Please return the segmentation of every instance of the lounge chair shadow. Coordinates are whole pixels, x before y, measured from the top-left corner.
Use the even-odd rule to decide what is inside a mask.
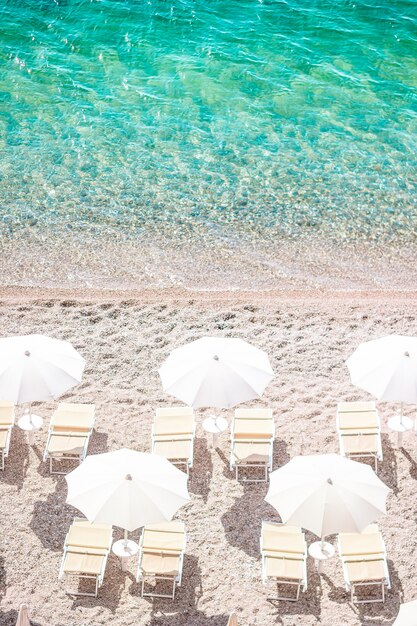
[[[198,603],[203,593],[202,584],[201,568],[199,567],[198,560],[194,555],[190,555],[186,553],[184,557],[182,580],[181,587],[177,588],[174,601],[167,599],[155,597],[147,597],[143,599],[152,605],[151,614],[151,625],[154,626],[161,624],[172,626],[186,626],[192,624],[209,624],[213,623],[198,610]],[[140,585],[136,582],[130,586],[130,593],[135,596],[140,596]],[[198,621],[202,617],[207,621]],[[227,624],[227,618],[224,623]]]
[[[231,508],[222,515],[221,519],[227,540],[229,544],[243,551],[250,556],[254,558],[260,558],[260,550],[259,545],[262,520],[279,520],[278,515],[265,500],[265,498],[268,488],[268,484],[264,483],[243,483],[243,487],[244,491],[243,495],[237,498]]]
[[[105,432],[98,431],[94,429],[90,439],[88,448],[87,455],[103,453],[108,452],[108,434]]]
[[[29,465],[29,458],[30,450],[26,435],[19,427],[14,426],[12,430],[10,444],[9,454],[5,461],[5,467],[3,471],[0,471],[0,480],[17,487],[19,491],[22,489]]]
[[[275,438],[274,442],[273,451],[273,457],[272,470],[276,469],[286,464],[291,458],[288,452],[288,444],[283,440],[279,438]]]
[[[360,618],[362,626],[378,626],[385,621],[395,618],[398,614],[403,593],[402,585],[396,569],[392,560],[388,559],[388,568],[390,576],[391,586],[391,590],[386,592],[386,599],[385,603],[365,604],[354,606]]]
[[[72,608],[81,607],[85,609],[92,608],[99,606],[107,609],[113,613],[117,610],[123,591],[126,585],[126,579],[135,580],[134,574],[129,571],[122,571],[120,566],[119,559],[111,553],[107,562],[106,571],[104,577],[103,584],[99,589],[97,598],[84,596],[74,596]]]
[[[66,489],[64,489],[62,483],[57,482],[55,492],[48,495],[46,500],[35,501],[30,527],[41,542],[43,546],[49,550],[56,551],[62,551],[66,534],[71,524],[73,519],[79,512],[65,502],[66,496]]]
[[[306,592],[301,592],[297,602],[292,602],[279,600],[275,600],[268,598],[268,602],[278,610],[273,623],[283,623],[282,619],[278,621],[282,616],[287,616],[308,615],[313,616],[320,624],[321,608],[321,600],[322,590],[320,577],[315,568],[313,563],[308,560],[307,563],[308,570],[307,574],[308,586]],[[268,590],[271,590],[271,596],[275,591],[273,583],[268,583]]]
[[[208,498],[213,470],[213,464],[212,457],[209,451],[206,438],[195,438],[194,445],[194,458],[193,467],[190,471],[189,483],[189,491],[194,494],[202,496],[204,502],[206,503]]]
[[[417,480],[417,464],[416,460],[412,457],[408,451],[403,448],[402,447],[402,451],[403,455],[408,461],[410,465],[409,469],[410,477],[415,480]]]
[[[18,610],[12,609],[8,611],[4,611],[0,610],[0,622],[1,626],[16,626],[16,623],[18,615]],[[39,622],[35,621],[31,618],[30,620],[31,626],[43,626]]]
[[[382,445],[384,457],[382,462],[378,463],[378,476],[386,485],[392,489],[394,494],[397,495],[399,490],[398,486],[397,469],[397,461],[395,449],[392,447],[389,436],[386,434],[382,434]],[[405,450],[401,450],[405,453]]]
[[[4,559],[1,555],[0,558],[0,603],[6,592],[7,588],[6,579],[6,571],[4,565]]]

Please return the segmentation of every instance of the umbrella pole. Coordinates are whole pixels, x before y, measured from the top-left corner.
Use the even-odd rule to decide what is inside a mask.
[[[29,418],[29,422],[32,424],[32,415],[31,406],[31,402],[29,402],[28,411]]]
[[[128,537],[128,532],[125,528],[124,533],[124,542],[125,548],[127,547]]]
[[[400,415],[400,423],[402,426],[403,420],[403,402],[401,402]]]

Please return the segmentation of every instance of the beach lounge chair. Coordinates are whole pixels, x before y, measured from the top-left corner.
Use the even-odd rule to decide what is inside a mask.
[[[260,545],[262,561],[262,578],[265,585],[272,579],[277,585],[277,596],[271,599],[277,600],[298,601],[300,590],[307,591],[307,546],[304,534],[299,527],[276,523],[262,522]],[[295,587],[295,594],[289,595],[280,595],[279,590],[280,586],[288,586]]]
[[[54,470],[53,463],[54,459],[59,462],[65,460],[82,462],[86,456],[89,442],[94,427],[95,415],[95,405],[91,404],[82,404],[60,403],[52,417],[48,433],[48,437],[44,455],[44,461],[49,460],[49,468],[51,474],[65,474],[66,472]]]
[[[378,461],[382,461],[383,456],[382,452],[380,420],[376,408],[375,402],[371,401],[367,402],[339,402],[337,408],[337,428],[339,440],[340,452],[343,456],[355,459],[370,458],[374,459],[374,468],[377,472]]]
[[[338,535],[338,547],[343,569],[346,589],[351,595],[351,602],[355,604],[385,602],[385,588],[390,589],[391,587],[387,563],[386,551],[383,538],[376,524],[371,524],[361,533],[344,533]],[[375,597],[358,598],[357,590],[362,587],[375,587],[380,591],[380,595]]]
[[[193,465],[193,455],[195,432],[195,419],[194,410],[190,407],[166,407],[157,409],[152,429],[152,452],[159,455],[163,456],[175,465],[185,469],[188,474]]]
[[[104,524],[93,524],[82,518],[75,518],[66,536],[64,547],[64,552],[60,568],[59,579],[76,579],[79,585],[82,579],[94,580],[94,593],[77,590],[66,590],[70,594],[97,597],[99,587],[102,585],[106,566],[112,543],[112,527]]]
[[[0,469],[4,471],[4,462],[9,453],[11,433],[14,423],[15,416],[13,403],[6,401],[0,400]]]
[[[245,480],[249,482],[268,482],[268,471],[272,470],[273,443],[275,435],[275,429],[272,411],[271,409],[236,409],[231,429],[231,446],[230,469],[235,469],[236,479],[239,480],[239,470],[244,468],[248,469],[261,468],[265,471],[262,478],[246,478]]]
[[[186,543],[185,527],[183,522],[173,521],[145,526],[140,540],[139,563],[136,580],[141,582],[141,597],[148,596],[174,599],[176,587],[181,585],[183,561]],[[155,582],[165,580],[171,582],[172,588],[171,593],[156,593],[156,585],[153,592],[145,592],[145,583],[151,581]]]

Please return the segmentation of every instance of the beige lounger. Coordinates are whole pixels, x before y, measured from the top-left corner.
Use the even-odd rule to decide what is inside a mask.
[[[231,447],[230,466],[231,470],[235,469],[236,479],[239,480],[239,469],[245,468],[249,469],[260,468],[264,469],[264,476],[262,479],[250,478],[245,479],[249,482],[266,482],[268,479],[268,471],[272,470],[273,443],[275,435],[275,427],[273,417],[272,409],[236,409],[231,430]]]
[[[270,579],[276,582],[278,595],[272,599],[279,600],[298,601],[300,590],[306,591],[307,587],[307,571],[306,567],[307,557],[307,547],[304,534],[299,527],[292,526],[276,523],[263,522],[262,527],[260,544],[262,560],[262,578],[265,585]],[[279,594],[279,585],[294,586],[296,590],[295,596],[284,596]]]
[[[48,438],[44,456],[45,461],[49,460],[50,473],[61,474],[67,473],[65,472],[54,471],[53,464],[54,460],[60,461],[67,460],[82,462],[86,456],[89,442],[94,427],[95,415],[95,405],[91,404],[78,404],[60,403],[52,417],[48,433]]]
[[[184,466],[187,473],[188,474],[193,465],[193,455],[195,432],[195,419],[194,410],[190,407],[165,407],[157,409],[152,430],[152,452],[163,456],[176,465],[181,467]]]
[[[4,462],[9,453],[11,434],[14,423],[15,416],[13,403],[0,400],[0,469],[4,471]]]
[[[147,525],[143,530],[140,542],[139,564],[137,574],[137,582],[141,581],[141,596],[160,597],[174,599],[176,587],[181,585],[183,561],[186,543],[185,527],[183,522],[174,521],[159,524]],[[172,583],[172,591],[168,594],[144,591],[145,583],[150,580],[156,582],[160,580],[166,580]]]
[[[342,564],[346,588],[351,593],[351,602],[355,604],[385,602],[385,588],[391,589],[385,546],[383,538],[376,524],[372,524],[361,533],[347,533],[339,534],[338,539],[339,552]],[[376,598],[358,599],[357,590],[362,587],[375,587],[381,590],[381,595]]]
[[[66,590],[70,595],[80,595],[97,597],[98,589],[102,584],[105,570],[112,543],[112,526],[100,524],[92,524],[87,520],[75,518],[66,536],[64,547],[64,554],[61,563],[59,578],[75,578],[78,582],[82,579],[88,579],[93,580],[95,585],[94,593],[82,592],[78,590]]]
[[[337,412],[337,428],[339,440],[340,452],[342,455],[350,458],[373,458],[375,471],[377,471],[378,461],[382,461],[383,456],[382,451],[380,420],[376,408],[375,402],[364,402],[344,402],[338,403]]]

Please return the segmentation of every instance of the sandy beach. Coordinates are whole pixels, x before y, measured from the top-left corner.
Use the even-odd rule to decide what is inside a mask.
[[[66,595],[58,574],[64,538],[76,510],[65,504],[66,484],[63,477],[50,476],[42,457],[53,404],[38,404],[35,411],[46,419],[42,430],[37,433],[34,448],[28,447],[24,434],[16,426],[5,471],[0,474],[1,532],[0,555],[0,626],[14,626],[19,603],[28,601],[34,623],[40,626],[149,626],[226,626],[228,614],[235,608],[244,626],[279,624],[373,626],[393,623],[400,604],[417,596],[414,556],[417,545],[417,523],[415,515],[416,437],[412,434],[405,435],[403,448],[398,450],[395,436],[385,426],[396,406],[381,403],[384,457],[378,476],[391,488],[387,515],[379,521],[387,547],[392,588],[385,603],[352,608],[344,590],[341,563],[337,556],[327,563],[320,577],[308,559],[308,589],[298,603],[269,602],[267,589],[262,585],[259,546],[261,520],[280,520],[277,514],[264,500],[267,487],[261,484],[239,485],[229,470],[229,443],[227,433],[221,436],[219,449],[211,451],[200,423],[211,411],[198,411],[194,467],[189,482],[191,501],[176,516],[186,522],[188,539],[182,585],[175,600],[141,599],[135,577],[137,562],[133,558],[128,573],[122,572],[115,556],[109,559],[105,579],[98,598],[74,598]],[[361,341],[390,333],[417,334],[417,294],[409,292],[328,292],[202,293],[178,291],[109,292],[80,291],[75,292],[3,288],[0,293],[2,336],[38,332],[70,341],[88,361],[82,383],[62,398],[69,401],[96,403],[96,427],[88,452],[97,453],[127,447],[148,452],[154,408],[176,402],[163,394],[157,369],[173,348],[204,335],[243,337],[268,352],[276,376],[257,405],[274,408],[277,437],[274,450],[274,469],[295,455],[338,451],[335,421],[337,400],[354,400],[368,397],[352,386],[344,361]],[[115,538],[121,537],[121,529],[115,529]],[[415,409],[406,412],[414,418]],[[308,543],[316,539],[309,533]]]

